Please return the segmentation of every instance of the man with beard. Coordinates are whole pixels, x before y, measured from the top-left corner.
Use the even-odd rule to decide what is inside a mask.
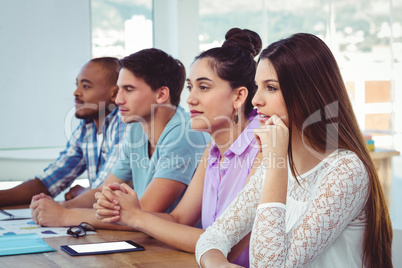
[[[90,187],[95,188],[101,185],[110,172],[118,157],[118,144],[124,133],[125,125],[121,120],[114,102],[118,91],[117,82],[120,67],[116,58],[107,57],[93,59],[84,65],[76,79],[77,88],[74,93],[76,111],[75,116],[82,120],[77,128],[72,134],[65,148],[56,160],[45,169],[43,173],[13,188],[0,191],[0,206],[23,204],[29,204],[33,196],[42,193],[55,197],[70,186],[78,176],[87,171]],[[78,186],[72,188],[65,196],[67,200],[75,197],[87,189]]]

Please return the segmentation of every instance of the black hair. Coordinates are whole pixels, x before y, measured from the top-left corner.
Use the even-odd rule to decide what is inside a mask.
[[[95,58],[89,61],[95,63],[96,63],[101,65],[107,79],[111,85],[116,85],[118,78],[120,68],[119,63],[117,58],[111,57],[102,57],[98,58]]]

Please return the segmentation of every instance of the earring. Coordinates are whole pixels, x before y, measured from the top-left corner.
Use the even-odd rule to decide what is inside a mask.
[[[235,113],[233,119],[233,123],[236,124],[237,124],[239,120],[239,116],[237,110],[238,109],[235,109]]]

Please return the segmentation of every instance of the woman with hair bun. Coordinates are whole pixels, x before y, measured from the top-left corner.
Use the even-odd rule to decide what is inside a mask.
[[[392,267],[392,227],[387,207],[377,173],[369,154],[352,108],[339,68],[331,51],[322,40],[311,34],[299,33],[270,45],[261,52],[256,74],[257,91],[252,102],[258,109],[261,128],[255,129],[256,139],[263,153],[263,162],[248,183],[225,212],[201,236],[196,247],[196,258],[202,267],[238,267],[227,263],[226,256],[233,246],[252,231],[250,242],[250,267],[289,267],[332,268],[345,267],[366,268]]]
[[[191,126],[194,130],[207,132],[212,138],[211,142],[205,151],[189,186],[177,207],[170,213],[152,213],[141,210],[135,191],[126,185],[112,184],[105,188],[102,193],[96,193],[97,203],[93,205],[97,212],[97,217],[104,222],[121,224],[134,228],[181,250],[194,252],[196,243],[200,236],[228,206],[245,185],[261,161],[262,156],[258,151],[253,129],[259,126],[255,111],[251,101],[256,90],[255,81],[256,62],[254,58],[260,52],[262,45],[261,39],[256,32],[234,28],[229,30],[225,36],[226,40],[221,47],[212,48],[198,55],[192,65],[187,82],[190,94],[187,100],[191,115]],[[241,266],[248,267],[248,251],[249,237],[248,236],[231,251],[230,259]],[[201,223],[203,229],[194,227]]]

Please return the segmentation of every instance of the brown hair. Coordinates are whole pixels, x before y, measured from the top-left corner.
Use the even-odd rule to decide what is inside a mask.
[[[392,267],[392,227],[388,210],[378,176],[355,117],[339,68],[333,55],[330,50],[322,40],[311,34],[300,33],[274,43],[262,51],[260,59],[268,59],[275,68],[288,112],[289,120],[289,135],[292,136],[292,127],[296,128],[294,131],[307,138],[313,148],[319,152],[339,148],[353,151],[362,161],[368,174],[369,180],[369,195],[366,205],[367,217],[363,245],[363,264],[367,267]],[[305,128],[306,121],[317,111],[326,115],[317,114],[326,119],[317,121]],[[288,154],[292,174],[296,177],[297,171],[294,165],[291,142],[289,142]]]
[[[247,88],[248,94],[245,104],[244,113],[248,117],[254,108],[252,104],[252,99],[256,91],[255,79],[256,65],[254,58],[261,51],[262,43],[260,36],[253,31],[246,29],[232,28],[225,34],[225,41],[221,47],[212,48],[202,53],[195,58],[195,60],[206,58],[211,59],[211,64],[212,68],[220,78],[228,82],[233,90],[234,89],[243,86]]]
[[[162,50],[154,48],[144,49],[119,60],[120,67],[128,70],[138,77],[143,79],[151,88],[154,91],[161,87],[165,86],[169,88],[170,100],[171,104],[177,107],[180,102],[180,98],[185,82],[186,74],[184,66],[180,60],[174,58]]]

